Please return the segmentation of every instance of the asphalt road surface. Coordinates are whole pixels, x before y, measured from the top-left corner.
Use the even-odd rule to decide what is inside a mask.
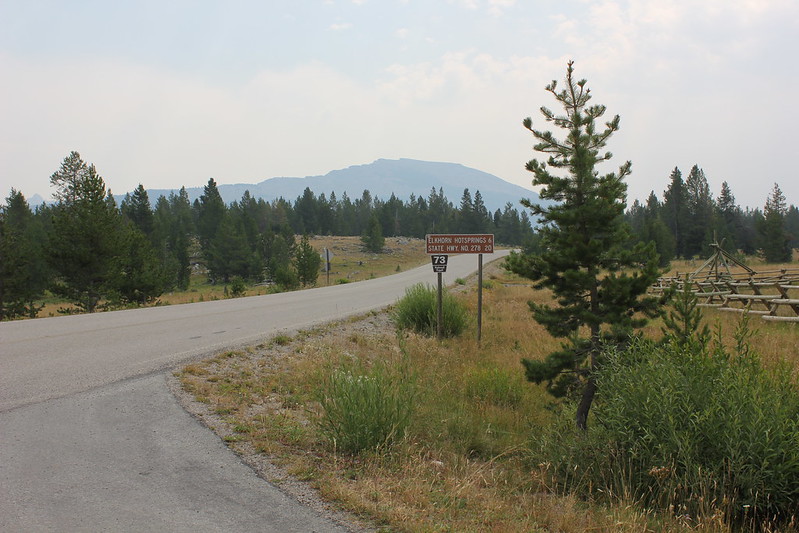
[[[163,307],[0,323],[0,532],[70,531],[153,531],[308,532],[347,531],[344,527],[310,510],[255,475],[216,436],[183,411],[166,386],[166,374],[179,364],[231,348],[253,344],[284,331],[291,331],[392,304],[403,295],[406,287],[418,282],[436,283],[430,265],[384,278],[290,293]],[[477,255],[451,256],[443,282],[448,283],[477,270]],[[484,263],[505,255],[499,252],[484,256]]]

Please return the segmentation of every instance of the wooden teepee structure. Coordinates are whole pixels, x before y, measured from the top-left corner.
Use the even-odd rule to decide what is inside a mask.
[[[739,267],[743,269],[751,276],[755,274],[755,271],[734,257],[720,246],[718,242],[714,242],[709,245],[715,252],[707,259],[703,265],[690,274],[690,279],[715,280],[729,280],[733,278],[730,268],[731,264]]]

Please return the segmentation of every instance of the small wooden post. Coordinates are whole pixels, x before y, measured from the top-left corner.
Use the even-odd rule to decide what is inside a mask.
[[[330,284],[330,267],[331,269],[330,260],[330,252],[328,248],[325,248],[325,256],[326,278],[327,286],[331,285]]]
[[[442,273],[438,271],[437,276],[437,332],[437,339],[440,340],[443,338],[443,296],[442,277]]]
[[[477,340],[479,346],[481,339],[482,311],[482,292],[483,264],[483,254],[478,254],[478,294],[477,317]]]

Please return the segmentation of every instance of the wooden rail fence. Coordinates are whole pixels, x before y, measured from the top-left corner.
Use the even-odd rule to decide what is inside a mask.
[[[742,312],[759,315],[766,321],[799,322],[799,268],[757,272],[732,273],[721,276],[694,277],[685,274],[661,279],[652,287],[652,292],[659,293],[672,287],[682,290],[686,282],[690,284],[690,290],[698,297],[700,306],[713,307],[721,311]]]

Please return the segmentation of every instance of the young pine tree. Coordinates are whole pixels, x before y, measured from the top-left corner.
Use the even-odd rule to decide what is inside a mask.
[[[645,296],[647,289],[660,274],[657,255],[652,244],[638,244],[632,249],[624,249],[630,235],[624,218],[626,186],[623,180],[630,173],[631,162],[624,163],[617,173],[599,175],[594,166],[611,158],[611,152],[599,153],[609,138],[620,127],[618,114],[602,128],[597,123],[606,110],[603,105],[588,105],[591,96],[585,80],[574,80],[572,62],[568,62],[564,90],[558,91],[556,80],[546,88],[564,108],[564,115],[556,115],[545,107],[540,108],[545,120],[564,130],[565,139],[557,139],[552,132],[533,129],[531,118],[526,118],[524,125],[538,141],[535,150],[549,155],[547,163],[531,160],[525,167],[534,174],[533,185],[542,186],[540,197],[554,202],[545,206],[522,201],[538,217],[541,239],[541,254],[511,254],[507,264],[510,270],[536,282],[535,287],[551,289],[556,305],[529,304],[535,320],[543,325],[553,336],[568,339],[561,350],[548,355],[544,360],[524,359],[528,379],[538,383],[547,380],[550,393],[560,396],[574,392],[580,395],[576,416],[576,427],[586,430],[588,414],[597,389],[594,373],[600,367],[603,343],[623,344],[635,328],[640,327],[659,310],[657,299]]]
[[[361,238],[361,240],[367,250],[374,253],[381,253],[385,245],[385,240],[380,222],[375,213],[372,215]]]
[[[296,251],[293,262],[299,281],[302,286],[311,286],[316,284],[322,261],[320,254],[312,247],[309,240],[309,236],[305,234],[298,245]]]

